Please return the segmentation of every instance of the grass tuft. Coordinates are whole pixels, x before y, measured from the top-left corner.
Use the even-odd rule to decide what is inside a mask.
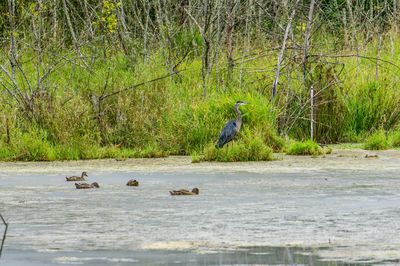
[[[242,139],[237,141],[234,144],[230,143],[228,148],[224,147],[220,149],[215,148],[215,143],[210,144],[204,149],[204,154],[199,160],[206,161],[233,162],[244,161],[265,161],[274,160],[273,151],[268,145],[264,142],[261,134],[251,134],[249,130],[246,130],[243,135],[245,135]]]
[[[364,144],[363,148],[367,150],[384,150],[389,148],[390,146],[389,140],[388,140],[384,131],[383,130],[380,130],[376,131],[367,138],[365,143]]]
[[[390,142],[392,146],[398,148],[396,147],[400,147],[400,130],[397,130],[393,132],[390,136]]]
[[[192,163],[199,163],[201,162],[201,158],[198,154],[197,152],[193,152],[191,155],[192,161]]]
[[[286,152],[289,155],[308,155],[315,156],[332,153],[331,152],[331,148],[322,148],[315,142],[311,140],[307,140],[306,142],[296,142],[290,145]]]

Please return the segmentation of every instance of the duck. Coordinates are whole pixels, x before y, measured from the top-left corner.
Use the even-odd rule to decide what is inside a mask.
[[[197,188],[193,188],[192,191],[189,191],[185,189],[169,191],[171,195],[198,195],[199,193],[199,189]]]
[[[95,182],[91,184],[85,183],[75,183],[76,188],[79,189],[86,189],[95,188],[99,188],[99,184],[96,182]]]
[[[84,178],[85,176],[88,177],[87,173],[84,170],[81,175],[81,177],[77,176],[66,177],[66,181],[85,181],[86,179]]]
[[[139,182],[136,180],[132,179],[128,181],[126,185],[129,186],[139,186]]]

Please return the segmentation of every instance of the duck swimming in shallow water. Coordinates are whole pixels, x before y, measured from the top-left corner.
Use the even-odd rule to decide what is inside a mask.
[[[76,188],[79,189],[86,189],[95,188],[99,188],[99,184],[96,182],[95,182],[91,184],[85,183],[75,183]]]
[[[129,186],[139,186],[139,182],[136,180],[132,179],[128,181],[126,185]]]
[[[85,176],[88,177],[87,173],[84,171],[83,173],[82,171],[81,177],[77,176],[66,177],[66,181],[85,181],[86,179],[84,178]]]
[[[189,191],[185,189],[170,191],[169,191],[171,195],[198,195],[199,193],[199,189],[197,188],[193,188],[192,191]]]

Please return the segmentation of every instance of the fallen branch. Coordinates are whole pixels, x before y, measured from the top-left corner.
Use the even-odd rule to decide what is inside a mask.
[[[2,241],[0,249],[0,257],[1,259],[1,255],[2,253],[3,247],[6,237],[8,227],[8,223],[5,220],[1,214],[0,213],[0,218],[1,218],[3,223],[5,226],[5,228]]]

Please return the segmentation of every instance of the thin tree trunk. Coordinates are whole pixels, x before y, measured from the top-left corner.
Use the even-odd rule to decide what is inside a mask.
[[[366,42],[368,42],[370,38],[373,38],[373,35],[375,31],[374,26],[373,19],[374,21],[374,5],[373,0],[370,0],[369,7],[370,5],[369,16],[369,20],[367,26],[366,24],[367,32]],[[368,35],[370,35],[370,31],[372,31],[371,37]]]
[[[378,73],[379,67],[380,49],[381,45],[382,37],[380,37],[378,43],[377,53],[376,64],[376,72],[375,79],[376,77],[376,82],[378,82],[379,77]]]
[[[228,68],[228,72],[232,71],[233,67],[234,67],[233,54],[232,40],[233,28],[233,11],[235,4],[234,5],[234,0],[229,0],[227,12],[227,26],[226,30],[227,38],[226,36],[227,48],[227,52]]]
[[[150,9],[148,10],[145,9],[146,15],[145,34],[144,32],[144,57],[146,60],[147,54],[147,49],[148,43],[147,45],[148,39],[148,31],[149,21],[149,17]]]
[[[192,44],[196,55],[197,53],[198,55],[197,50],[197,44],[195,39],[194,26],[191,19],[189,19],[188,22],[189,27],[191,32],[192,38]],[[192,13],[192,7],[191,0],[188,0],[188,5],[187,9],[185,9],[187,15],[190,15],[188,16],[193,17],[191,13]]]
[[[313,15],[315,0],[311,0],[309,10],[306,29],[305,36],[304,48],[303,69],[303,79],[304,85],[307,89],[307,84],[306,80],[307,78],[308,50],[310,33]],[[311,83],[311,89],[310,93],[311,101],[311,120],[310,137],[312,141],[314,137],[314,93],[313,86]]]
[[[390,37],[391,47],[391,57],[393,61],[394,53],[394,43],[393,38],[391,32],[389,36]]]
[[[9,11],[10,31],[11,50],[10,63],[11,65],[12,79],[16,80],[15,79],[17,63],[17,48],[14,35],[15,26],[14,19],[14,11],[15,9],[14,0],[8,0]]]
[[[397,19],[397,0],[393,0],[393,12],[394,20],[395,32],[397,35],[398,30]]]
[[[163,8],[164,14],[162,17],[164,21],[166,38],[167,42],[168,52],[168,61],[170,69],[170,71],[173,71],[174,62],[173,53],[173,49],[174,41],[175,41],[171,36],[171,32],[173,31],[173,27],[169,19],[169,16],[171,16],[170,11],[169,13],[168,6],[166,0],[163,0]]]
[[[311,84],[310,95],[310,108],[311,113],[310,118],[311,118],[310,129],[310,139],[313,140],[314,138],[314,90],[312,85]]]
[[[95,38],[94,37],[93,28],[90,15],[89,14],[88,8],[87,5],[87,0],[84,0],[84,10],[87,21],[90,34],[91,39]]]
[[[273,4],[272,5],[272,15],[273,19],[272,19],[274,23],[273,24],[273,29],[272,36],[278,36],[277,32],[279,31],[278,12],[279,7],[280,3],[280,0],[272,0]]]
[[[217,36],[215,48],[216,49],[214,62],[216,66],[215,73],[216,78],[217,82],[217,97],[219,96],[220,86],[219,67],[218,69],[219,52],[220,52],[219,48],[219,44],[221,40],[221,3],[222,2],[218,1],[217,12]]]
[[[246,56],[247,52],[249,48],[250,37],[249,28],[249,20],[251,9],[253,5],[253,1],[252,0],[248,0],[248,3],[246,7],[247,12],[246,12],[245,31],[245,35],[243,42],[243,50],[242,55],[240,72],[239,83],[239,89],[242,90],[242,82],[243,74],[244,60]]]
[[[57,27],[58,23],[57,16],[57,0],[54,0],[53,3],[53,40],[56,40],[57,36]]]
[[[276,69],[274,83],[273,81],[272,93],[272,97],[271,104],[274,105],[276,90],[279,79],[280,71],[280,67],[283,57],[286,46],[286,42],[288,37],[289,31],[291,27],[291,24],[296,12],[297,6],[300,0],[296,0],[291,16],[288,21],[287,27],[286,28],[282,45],[281,50],[279,55]]]
[[[120,9],[117,10],[119,10],[118,14],[120,18],[121,23],[124,30],[124,37],[127,34],[128,30],[126,24],[126,20],[124,8],[123,2],[125,1],[120,0]]]
[[[169,43],[167,39],[167,36],[166,31],[168,30],[166,25],[164,24],[163,15],[163,11],[162,7],[161,2],[160,0],[156,1],[154,1],[154,7],[156,11],[156,18],[158,26],[159,34],[161,37],[161,45],[163,48],[163,53],[166,52],[168,53],[163,55],[167,55],[169,68],[171,65],[171,53]]]
[[[344,35],[343,37],[344,41],[344,48],[347,48],[348,44],[348,35],[347,28],[346,11],[344,7],[342,11],[343,15],[342,17],[343,21],[343,27]]]
[[[7,144],[10,144],[10,136],[9,123],[9,119],[10,118],[6,117],[6,128],[7,140]]]
[[[37,71],[37,87],[35,91],[39,91],[39,85],[41,88],[40,96],[43,98],[44,94],[43,87],[43,85],[40,85],[40,82],[41,77],[40,73],[41,57],[42,56],[41,53],[42,53],[41,48],[41,41],[42,21],[42,0],[38,0],[38,26],[36,36],[37,34],[37,63],[36,67]]]
[[[67,7],[66,0],[62,0],[64,9],[64,13],[66,17],[68,26],[69,26],[70,32],[75,46],[78,53],[81,58],[81,59],[87,68],[87,64],[83,57],[83,55],[82,53],[76,37],[73,27],[68,11]]]
[[[355,21],[353,16],[352,7],[350,1],[351,0],[346,0],[348,9],[349,15],[351,21],[352,27],[352,33],[353,37],[352,39],[353,45],[353,49],[355,46],[357,57],[357,75],[358,77],[360,61],[359,53],[358,40],[355,25]]]
[[[303,66],[303,78],[304,86],[306,86],[307,71],[308,55],[308,50],[310,34],[311,27],[315,0],[311,0],[310,5],[307,23],[305,35],[304,49]]]
[[[202,67],[203,90],[203,97],[206,98],[207,94],[207,88],[206,75],[208,71],[209,59],[209,40],[207,40],[206,32],[209,25],[208,26],[209,21],[208,20],[209,4],[209,0],[204,1],[204,23],[202,31],[203,46]]]

